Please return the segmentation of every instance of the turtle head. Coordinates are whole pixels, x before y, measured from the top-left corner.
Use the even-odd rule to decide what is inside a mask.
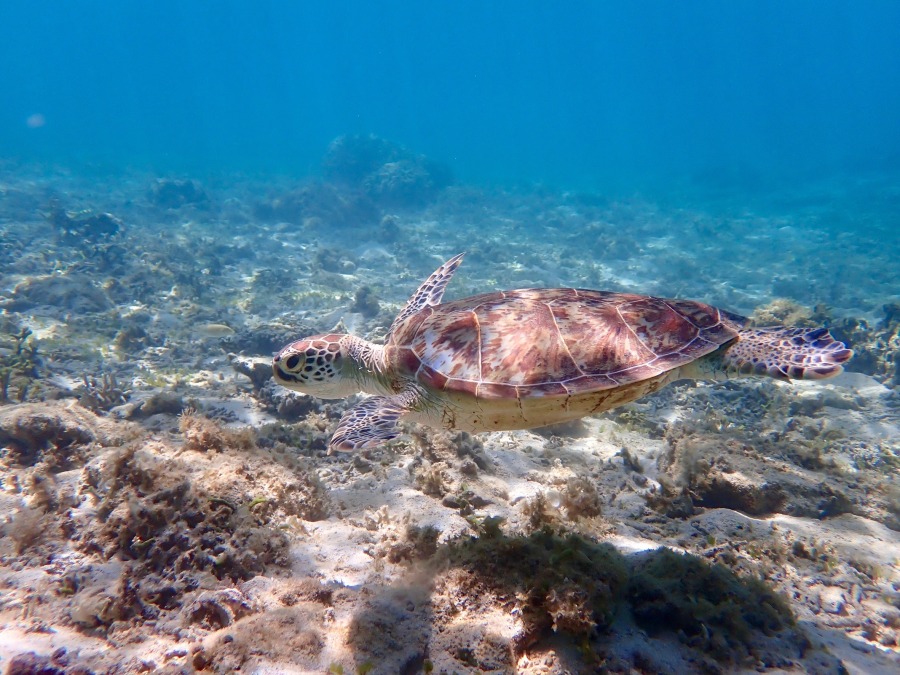
[[[353,337],[345,334],[323,334],[308,337],[294,342],[284,347],[273,358],[273,375],[276,382],[284,387],[321,398],[332,399],[342,398],[360,391],[359,385],[354,375],[354,361],[348,350]]]

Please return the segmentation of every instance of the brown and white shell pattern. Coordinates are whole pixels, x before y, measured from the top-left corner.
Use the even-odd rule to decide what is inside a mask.
[[[489,293],[424,308],[396,326],[387,345],[388,357],[402,377],[412,377],[433,391],[454,391],[487,399],[563,396],[620,387],[649,379],[694,360],[735,339],[745,319],[699,302],[579,289],[529,289]]]

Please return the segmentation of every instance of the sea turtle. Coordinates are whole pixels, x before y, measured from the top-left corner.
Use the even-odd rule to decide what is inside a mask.
[[[459,254],[440,266],[416,291],[393,322],[383,347],[349,334],[318,334],[289,344],[273,357],[274,379],[284,387],[323,398],[341,398],[362,391],[373,395],[344,412],[330,443],[331,450],[349,451],[374,446],[397,436],[400,417],[435,427],[476,432],[534,428],[575,419],[628,403],[681,378],[721,380],[747,375],[764,375],[780,379],[823,379],[840,373],[853,352],[822,328],[747,328],[748,319],[700,302],[570,288],[500,291],[442,303],[444,290],[463,259]]]

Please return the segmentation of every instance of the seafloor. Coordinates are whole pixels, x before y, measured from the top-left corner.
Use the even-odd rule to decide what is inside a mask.
[[[441,167],[378,139],[344,138],[330,148],[320,178],[303,181],[251,176],[163,177],[142,173],[0,163],[0,666],[8,673],[713,673],[900,673],[900,235],[900,180],[895,176],[846,177],[789,191],[776,184],[747,188],[729,179],[660,197],[610,197],[537,188],[485,189],[455,184]],[[682,382],[637,403],[565,427],[475,436],[411,427],[401,440],[364,453],[326,455],[326,442],[347,402],[315,400],[277,388],[269,378],[271,353],[294,338],[340,326],[377,341],[416,285],[444,260],[461,251],[468,253],[446,297],[512,287],[579,286],[700,299],[770,324],[825,325],[857,350],[846,374],[823,383],[746,380],[717,385]]]

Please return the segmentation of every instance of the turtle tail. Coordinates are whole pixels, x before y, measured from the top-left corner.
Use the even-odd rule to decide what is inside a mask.
[[[767,327],[740,330],[738,339],[722,354],[724,368],[731,375],[763,375],[783,380],[790,379],[818,380],[833,377],[843,371],[843,364],[851,358],[854,353],[844,343],[833,338],[826,328],[806,329],[802,328]]]

